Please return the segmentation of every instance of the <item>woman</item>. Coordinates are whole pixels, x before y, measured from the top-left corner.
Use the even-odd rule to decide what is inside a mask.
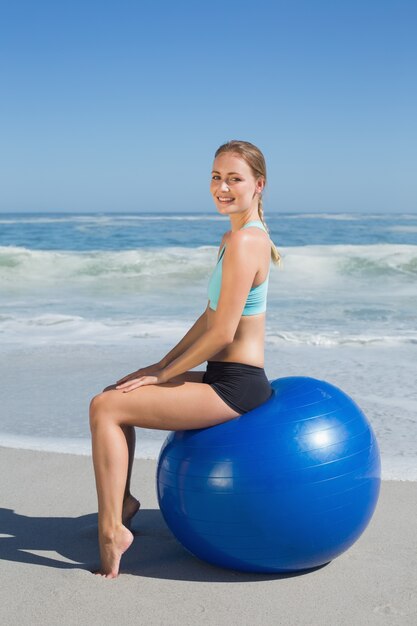
[[[237,417],[268,400],[272,391],[264,370],[264,339],[266,300],[271,256],[274,263],[279,263],[279,253],[270,239],[263,219],[262,194],[266,181],[266,169],[263,155],[253,144],[242,141],[230,141],[216,150],[211,181],[211,193],[218,212],[230,218],[231,229],[222,238],[219,258],[209,283],[209,302],[207,308],[179,343],[159,362],[131,373],[93,398],[90,405],[90,419],[93,459],[98,499],[99,539],[101,567],[97,573],[111,579],[118,575],[121,556],[134,540],[130,529],[130,521],[139,508],[139,502],[129,493],[135,442],[134,427],[170,430],[198,429],[215,425]],[[189,371],[207,360],[207,371]]]

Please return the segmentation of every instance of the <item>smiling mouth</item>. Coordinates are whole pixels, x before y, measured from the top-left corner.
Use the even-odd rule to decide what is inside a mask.
[[[226,204],[230,203],[234,201],[234,198],[227,197],[217,196],[218,201],[222,203]]]

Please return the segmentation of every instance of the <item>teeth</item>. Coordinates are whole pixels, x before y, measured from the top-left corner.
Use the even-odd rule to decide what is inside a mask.
[[[219,197],[217,198],[221,201],[229,201],[233,200],[233,198],[223,197]]]

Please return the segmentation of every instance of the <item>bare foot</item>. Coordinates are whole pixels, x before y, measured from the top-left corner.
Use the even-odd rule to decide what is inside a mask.
[[[123,554],[130,546],[133,540],[133,535],[125,526],[121,525],[117,530],[113,532],[111,537],[99,536],[101,568],[93,573],[103,576],[106,578],[116,578],[119,573],[120,561]]]
[[[125,499],[123,503],[122,521],[123,525],[130,530],[131,524],[132,519],[138,511],[140,507],[140,502],[136,498],[129,494]]]

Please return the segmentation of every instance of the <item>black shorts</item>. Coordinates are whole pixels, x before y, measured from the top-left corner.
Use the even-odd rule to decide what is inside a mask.
[[[245,413],[257,407],[268,400],[273,393],[273,389],[270,384],[263,368],[243,363],[236,362],[208,361],[207,368],[202,380],[203,383],[210,384],[216,392],[223,400],[226,404],[241,414]]]

